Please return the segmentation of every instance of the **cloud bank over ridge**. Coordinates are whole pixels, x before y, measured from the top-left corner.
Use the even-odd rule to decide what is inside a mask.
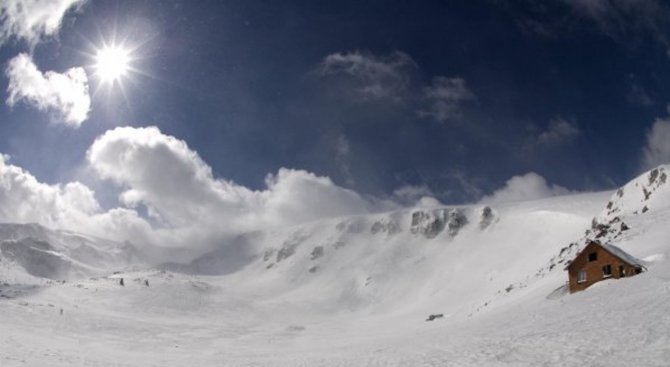
[[[119,199],[120,207],[102,210],[91,189],[80,182],[52,185],[40,182],[28,172],[9,163],[9,156],[0,156],[0,222],[37,222],[51,227],[75,230],[118,240],[128,240],[156,246],[206,248],[220,244],[230,236],[254,230],[293,225],[325,218],[371,212],[374,204],[353,191],[337,186],[329,179],[305,171],[282,168],[275,174],[267,175],[265,190],[254,191],[230,181],[214,177],[211,168],[183,141],[163,133],[156,127],[118,127],[98,137],[88,150],[87,162],[99,178],[111,180],[124,190]],[[146,208],[147,216],[140,215],[141,207]]]
[[[483,198],[481,202],[485,203],[496,204],[521,201],[540,199],[554,196],[565,195],[571,193],[568,189],[562,186],[549,184],[545,178],[534,172],[530,172],[524,175],[515,176],[511,178],[506,182],[505,186],[495,191],[490,195]]]

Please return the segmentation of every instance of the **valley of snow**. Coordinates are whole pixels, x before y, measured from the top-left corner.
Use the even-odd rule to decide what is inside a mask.
[[[35,224],[0,224],[0,366],[477,366],[670,366],[670,205],[670,165],[647,172],[615,192],[578,194],[509,204],[405,209],[395,212],[324,220],[294,227],[242,235],[188,264],[148,265],[145,257],[129,243],[118,243],[65,231],[50,230]],[[565,266],[591,238],[611,243],[644,260],[648,271],[635,277],[601,282],[582,292],[567,295]],[[429,322],[427,316],[443,315]]]

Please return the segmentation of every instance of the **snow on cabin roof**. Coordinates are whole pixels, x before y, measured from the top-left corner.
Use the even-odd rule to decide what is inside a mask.
[[[613,254],[631,265],[643,267],[642,262],[638,259],[616,246],[609,244],[599,244],[605,249]]]
[[[571,259],[571,260],[566,262],[564,269],[565,271],[571,266],[575,259],[581,255],[588,246],[592,243],[602,247],[609,252],[620,259],[632,266],[644,267],[641,260],[638,259],[616,246],[609,244],[603,244],[598,241],[591,241]]]

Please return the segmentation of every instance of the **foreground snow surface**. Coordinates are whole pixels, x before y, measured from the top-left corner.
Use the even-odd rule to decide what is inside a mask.
[[[670,211],[662,209],[624,218],[630,229],[612,242],[648,262],[649,271],[633,278],[598,283],[584,292],[568,296],[560,289],[568,279],[562,263],[548,267],[561,249],[582,238],[593,217],[603,209],[611,192],[549,199],[494,208],[497,220],[484,230],[472,222],[456,235],[441,235],[429,239],[405,230],[388,237],[357,234],[337,239],[323,228],[343,227],[339,221],[299,229],[303,236],[292,257],[269,265],[258,257],[231,274],[197,275],[165,270],[139,269],[63,282],[23,276],[12,264],[0,261],[0,314],[0,366],[428,366],[669,366],[670,358]],[[314,246],[324,244],[324,253],[314,260]],[[433,322],[424,321],[429,314],[444,314]],[[295,238],[294,231],[278,238]],[[349,219],[347,226],[360,219]]]

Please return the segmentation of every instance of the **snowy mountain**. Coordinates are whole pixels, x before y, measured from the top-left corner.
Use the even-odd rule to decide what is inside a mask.
[[[52,231],[36,225],[0,225],[4,283],[0,288],[0,360],[3,365],[173,365],[349,365],[444,366],[626,365],[665,366],[669,357],[670,267],[666,261],[670,248],[670,197],[669,166],[663,166],[645,173],[614,192],[580,194],[492,206],[422,207],[371,215],[336,218],[293,227],[247,233],[234,238],[188,264],[127,268],[141,259],[132,246],[62,231]],[[601,282],[580,293],[567,296],[565,266],[591,238],[613,243],[646,262],[649,271],[635,277]],[[62,273],[75,280],[62,285],[38,277],[60,279]],[[94,271],[107,271],[104,276],[88,277]],[[21,271],[33,276],[7,278]],[[84,349],[71,342],[86,340]],[[59,331],[44,337],[43,329]]]
[[[24,271],[26,275],[59,280],[84,277],[142,263],[142,255],[132,244],[115,242],[68,231],[52,230],[37,224],[0,224],[0,263],[5,267],[16,267],[22,270],[11,273],[20,276]]]

